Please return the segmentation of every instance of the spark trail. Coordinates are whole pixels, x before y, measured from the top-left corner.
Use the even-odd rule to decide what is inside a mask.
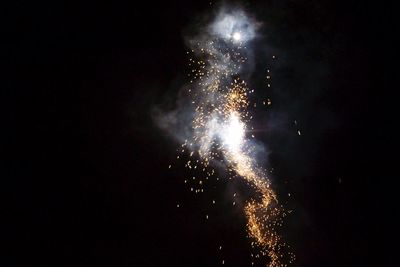
[[[246,45],[256,36],[257,23],[241,10],[227,12],[222,11],[200,36],[191,40],[189,44],[191,51],[187,53],[191,56],[189,61],[191,81],[189,91],[194,110],[194,117],[192,123],[192,135],[187,138],[182,146],[193,152],[189,155],[196,153],[200,159],[203,169],[212,168],[213,162],[218,161],[223,162],[228,169],[246,181],[254,190],[256,194],[252,199],[248,200],[244,208],[244,213],[247,218],[247,229],[249,236],[253,241],[252,246],[259,250],[261,254],[268,257],[268,266],[286,266],[294,260],[294,255],[286,250],[286,246],[277,230],[282,224],[282,220],[286,213],[278,203],[277,197],[270,184],[266,170],[257,165],[254,155],[255,145],[248,136],[252,128],[249,126],[252,118],[248,109],[250,102],[249,97],[254,90],[249,89],[245,81],[240,77],[245,76],[248,59],[252,52]],[[191,160],[185,165],[191,168]]]

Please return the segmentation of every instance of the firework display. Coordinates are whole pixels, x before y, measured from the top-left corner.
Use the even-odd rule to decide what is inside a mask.
[[[240,10],[232,12],[221,12],[212,23],[208,26],[207,31],[189,42],[190,51],[188,51],[190,72],[190,84],[187,90],[194,113],[193,119],[191,123],[191,135],[183,142],[181,152],[190,151],[190,159],[186,162],[185,166],[191,169],[201,169],[208,176],[215,173],[214,166],[216,162],[222,163],[232,176],[240,177],[246,181],[249,186],[253,187],[255,194],[253,198],[247,200],[243,210],[247,220],[247,231],[251,241],[252,247],[259,251],[254,257],[267,256],[269,266],[285,266],[295,259],[294,253],[288,252],[287,246],[277,231],[287,213],[280,204],[267,176],[267,170],[258,164],[254,156],[255,152],[251,123],[252,117],[248,108],[250,104],[249,96],[254,93],[254,89],[250,89],[242,77],[246,70],[248,58],[252,52],[246,45],[255,37],[257,23],[244,12]],[[270,105],[269,101],[263,101],[264,105]]]

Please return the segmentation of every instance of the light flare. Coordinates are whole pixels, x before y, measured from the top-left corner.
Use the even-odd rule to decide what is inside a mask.
[[[240,41],[242,37],[241,36],[240,32],[235,32],[232,36],[232,38],[236,41]]]
[[[221,129],[221,135],[223,144],[227,146],[227,150],[231,153],[240,153],[241,150],[243,145],[245,134],[245,126],[243,122],[241,121],[239,116],[236,112],[232,112],[227,120],[227,122],[226,126]]]

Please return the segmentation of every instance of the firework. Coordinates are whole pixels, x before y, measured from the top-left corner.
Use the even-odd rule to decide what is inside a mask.
[[[251,51],[245,45],[255,37],[257,23],[246,15],[243,11],[222,12],[216,17],[215,21],[208,26],[206,33],[202,33],[201,38],[197,38],[189,43],[191,49],[188,53],[191,79],[188,91],[190,95],[194,113],[191,128],[191,134],[182,145],[182,151],[190,150],[190,157],[196,156],[200,160],[189,160],[185,166],[189,168],[195,168],[199,165],[205,172],[209,176],[214,173],[212,166],[215,161],[223,162],[228,170],[247,181],[249,185],[253,187],[256,194],[245,203],[244,212],[247,219],[247,230],[253,246],[259,249],[261,255],[266,255],[269,259],[269,266],[284,266],[294,260],[294,255],[290,253],[284,253],[285,244],[276,229],[281,226],[283,217],[287,215],[278,203],[276,195],[272,189],[266,170],[258,166],[253,156],[255,148],[248,136],[250,130],[251,118],[248,108],[250,104],[249,95],[255,91],[250,89],[241,77],[244,72]]]

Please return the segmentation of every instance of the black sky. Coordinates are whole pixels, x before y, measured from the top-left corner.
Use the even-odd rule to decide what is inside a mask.
[[[138,2],[101,4],[97,1],[81,3],[39,3],[18,1],[6,7],[1,26],[3,48],[1,54],[3,80],[2,99],[2,150],[4,154],[1,173],[2,216],[1,239],[6,245],[0,256],[0,266],[217,266],[224,258],[227,266],[249,266],[250,251],[244,228],[245,221],[238,208],[232,208],[230,194],[233,186],[225,182],[211,183],[208,192],[201,196],[194,195],[182,181],[191,174],[177,163],[168,171],[168,165],[175,162],[177,143],[158,129],[151,116],[154,107],[171,106],[185,79],[187,68],[183,32],[195,29],[197,20],[214,9],[208,1]],[[389,67],[391,46],[387,33],[391,30],[390,7],[363,1],[244,1],[243,6],[264,24],[256,50],[260,58],[257,67],[272,70],[272,88],[259,95],[271,97],[273,103],[271,110],[259,113],[255,120],[261,124],[267,120],[271,133],[260,136],[270,150],[268,164],[275,168],[274,181],[278,192],[293,213],[287,221],[287,238],[298,258],[295,266],[372,266],[379,261],[390,262],[391,257],[382,228],[383,215],[386,205],[381,196],[388,194],[376,181],[387,181],[385,161],[390,145],[384,129],[389,122],[388,109],[378,106],[390,98]],[[297,120],[303,136],[298,136],[293,120]],[[254,86],[265,72],[255,72]],[[210,201],[215,198],[220,203],[211,209]],[[210,214],[210,221],[204,221],[205,214]]]

